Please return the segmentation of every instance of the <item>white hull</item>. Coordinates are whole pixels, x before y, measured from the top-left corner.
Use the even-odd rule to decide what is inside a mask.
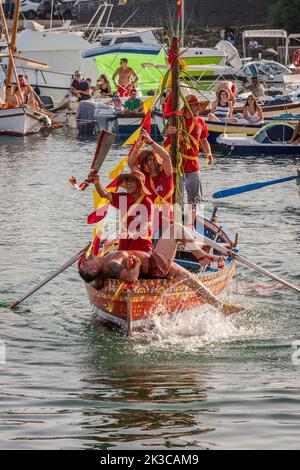
[[[19,107],[21,108],[5,109],[0,109],[0,135],[24,136],[36,133],[38,133],[43,126],[43,116],[42,114],[31,109],[26,107]]]

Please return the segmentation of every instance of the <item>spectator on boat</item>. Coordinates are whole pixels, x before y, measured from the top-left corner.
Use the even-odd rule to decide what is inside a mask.
[[[233,45],[235,45],[235,33],[233,29],[232,28],[228,28],[225,33],[225,40],[229,42]]]
[[[263,118],[264,120],[262,108],[258,105],[257,101],[254,97],[253,95],[249,95],[249,96],[243,109],[243,118],[250,124],[257,124],[263,121]]]
[[[188,203],[192,205],[192,218],[191,225],[193,228],[196,216],[196,206],[201,202],[202,192],[200,173],[199,154],[200,146],[206,154],[207,164],[213,164],[213,158],[210,146],[207,140],[208,134],[208,130],[205,121],[199,115],[207,107],[207,102],[202,103],[198,96],[191,94],[184,97],[189,106],[188,108],[185,104],[182,110],[182,115],[184,119],[182,128],[180,128],[180,142],[179,147],[182,170],[184,174],[185,185]],[[166,148],[170,143],[171,136],[177,133],[178,129],[172,125],[167,128],[167,138],[164,144]]]
[[[227,91],[229,95],[229,101],[231,101],[233,107],[235,106],[236,98],[235,96],[237,89],[236,85],[232,82],[227,80],[219,83],[216,90],[216,97],[218,97],[218,94],[223,90]]]
[[[137,97],[137,89],[133,88],[130,93],[130,95],[129,99],[125,101],[124,106],[124,112],[138,114],[143,112],[144,108],[143,102],[141,99]]]
[[[98,79],[97,82],[96,86],[94,90],[94,93],[101,97],[106,97],[111,96],[111,86],[109,81],[105,74],[101,74]]]
[[[227,90],[221,89],[217,95],[217,100],[213,102],[210,113],[208,116],[208,120],[216,122],[237,123],[238,119],[233,117],[233,107],[231,99],[230,101],[230,96]]]
[[[79,101],[89,100],[91,97],[91,92],[89,84],[86,80],[83,80],[82,75],[80,71],[76,71],[75,73],[75,77],[72,82],[70,88],[71,93],[73,93],[77,97]]]
[[[114,73],[112,77],[113,81],[117,87],[118,91],[120,97],[129,97],[132,90],[139,79],[139,78],[135,71],[130,67],[128,67],[128,58],[120,58],[120,66]],[[118,75],[118,84],[115,80]]]
[[[286,143],[293,144],[300,144],[300,119],[299,121],[295,128],[291,139]]]
[[[112,206],[120,210],[121,230],[122,232],[119,241],[119,250],[136,250],[153,253],[152,235],[153,204],[150,198],[151,194],[145,186],[145,178],[144,174],[137,170],[131,171],[133,172],[121,174],[118,180],[118,186],[125,188],[127,192],[108,192],[106,188],[100,183],[99,175],[92,171],[89,175],[88,179],[91,183],[95,184],[95,188],[101,198],[108,199]]]
[[[6,94],[5,107],[12,108],[17,108],[20,106],[20,102],[18,97],[14,90],[13,86],[12,85],[8,85],[6,88]]]
[[[87,257],[83,256],[79,262],[79,271],[80,275],[85,282],[91,283],[95,289],[100,290],[103,286],[105,279],[118,279],[128,284],[132,284],[140,278],[153,279],[171,279],[176,282],[183,283],[195,291],[195,295],[202,297],[207,302],[216,308],[227,314],[241,311],[241,307],[236,305],[231,305],[225,304],[209,291],[199,279],[193,274],[184,268],[173,262],[176,254],[179,243],[195,256],[200,265],[204,267],[212,261],[219,261],[221,257],[213,255],[209,255],[204,251],[201,248],[189,231],[180,224],[176,223],[168,227],[159,240],[153,252],[151,253],[139,249],[119,250],[101,257],[97,257],[92,254]]]
[[[115,92],[112,97],[111,100],[105,103],[106,104],[113,107],[114,111],[117,113],[122,113],[124,110],[124,108],[118,92]]]
[[[260,83],[258,78],[257,76],[253,76],[251,81],[252,81],[251,85],[247,87],[246,88],[247,91],[251,92],[252,95],[256,98],[261,98],[265,96],[265,90],[264,86]]]
[[[160,238],[155,235],[160,234],[162,228],[169,224],[170,220],[173,220],[173,212],[172,208],[174,188],[173,173],[173,167],[169,153],[152,139],[146,131],[142,131],[141,135],[129,157],[128,165],[131,170],[138,169],[145,175],[145,185],[150,193],[150,197],[154,205],[154,224],[155,238]],[[152,147],[151,149],[141,150],[144,143]]]

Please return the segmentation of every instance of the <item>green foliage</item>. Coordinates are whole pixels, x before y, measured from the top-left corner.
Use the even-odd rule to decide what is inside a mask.
[[[281,28],[285,29],[290,33],[300,33],[300,0],[271,0],[271,4],[269,8],[269,12],[268,23],[270,27],[277,28]]]

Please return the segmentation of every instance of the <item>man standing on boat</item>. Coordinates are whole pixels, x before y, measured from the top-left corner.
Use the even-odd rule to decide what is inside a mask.
[[[144,174],[146,187],[150,193],[150,197],[154,205],[154,232],[161,234],[161,230],[168,225],[170,220],[173,220],[172,199],[174,191],[174,183],[172,162],[168,152],[151,138],[145,130],[142,133],[129,157],[128,164],[131,170],[138,169]],[[144,142],[149,145],[151,149],[140,151]]]
[[[182,115],[184,119],[184,124],[181,130],[179,147],[182,169],[184,176],[185,185],[188,203],[192,205],[192,226],[193,228],[196,215],[196,206],[201,202],[202,194],[202,189],[200,175],[199,150],[201,146],[206,155],[207,163],[212,165],[213,161],[210,145],[207,140],[208,134],[208,130],[205,121],[199,115],[203,109],[203,105],[207,104],[201,102],[198,96],[191,94],[185,97],[188,104],[189,108],[185,105],[182,110]],[[169,126],[167,130],[167,138],[164,145],[166,148],[169,144],[171,135],[177,134],[177,128],[173,126]]]
[[[120,97],[129,97],[132,90],[137,82],[139,78],[135,71],[130,67],[128,67],[128,59],[123,57],[120,61],[120,66],[114,73],[112,77],[113,81],[117,87],[118,91]],[[118,75],[118,84],[115,80]]]
[[[140,278],[153,279],[171,279],[176,282],[183,283],[195,291],[196,295],[204,298],[206,302],[221,310],[226,314],[237,312],[241,310],[240,307],[223,304],[215,295],[210,292],[196,276],[177,264],[173,262],[175,257],[179,242],[187,248],[197,259],[201,266],[205,266],[213,260],[220,260],[219,256],[211,256],[204,252],[198,245],[188,230],[182,225],[175,223],[170,226],[167,230],[167,236],[163,235],[158,241],[153,253],[150,254],[139,250],[126,251],[122,250],[111,253],[101,257],[97,257],[93,255],[81,258],[79,264],[79,272],[84,281],[88,283],[93,282],[92,286],[99,291],[103,287],[104,279],[119,279],[125,283],[132,284]]]
[[[108,192],[106,188],[100,183],[99,175],[92,172],[89,174],[88,181],[95,184],[95,188],[101,198],[108,199],[112,206],[120,210],[120,217],[121,233],[119,241],[119,250],[137,250],[149,253],[153,252],[152,235],[153,204],[150,198],[151,193],[147,189],[145,185],[145,177],[140,171],[135,170],[130,173],[121,174],[118,181],[118,185],[126,189],[126,192],[122,192],[118,193]]]

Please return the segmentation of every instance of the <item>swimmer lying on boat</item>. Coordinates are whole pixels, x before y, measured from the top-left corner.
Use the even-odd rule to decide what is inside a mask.
[[[193,253],[201,265],[204,266],[212,261],[216,261],[220,260],[220,256],[212,256],[203,251],[195,241],[193,237],[185,227],[175,222],[167,229],[168,233],[164,232],[162,236],[158,241],[152,254],[140,251],[129,251],[121,250],[99,257],[92,255],[86,258],[81,258],[79,265],[79,272],[84,281],[92,284],[95,289],[99,290],[103,287],[105,279],[119,279],[127,283],[132,284],[140,278],[161,279],[170,279],[185,284],[194,290],[196,295],[204,298],[206,302],[219,309],[226,314],[236,313],[242,310],[241,306],[223,304],[215,295],[210,292],[196,276],[177,264],[173,263],[175,257],[179,242],[190,252]]]

